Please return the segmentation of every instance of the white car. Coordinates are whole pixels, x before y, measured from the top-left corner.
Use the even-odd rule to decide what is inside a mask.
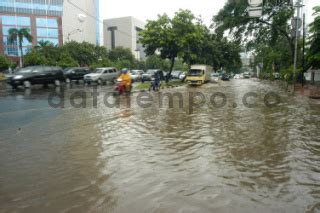
[[[219,80],[219,73],[212,73],[211,76],[211,80],[212,82],[216,82],[216,84]]]
[[[132,70],[128,73],[130,73],[132,78],[133,82],[141,81],[142,76],[144,72],[143,70]]]
[[[241,75],[240,74],[236,74],[234,77],[234,79],[240,79],[241,77]]]
[[[92,73],[84,75],[84,82],[89,84],[93,82],[100,84],[106,83],[108,81],[112,82],[116,80],[119,75],[119,73],[116,68],[112,67],[109,67],[105,68],[98,68]]]

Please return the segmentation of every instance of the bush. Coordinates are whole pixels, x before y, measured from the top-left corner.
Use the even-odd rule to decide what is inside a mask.
[[[58,62],[58,66],[63,67],[61,68],[71,67],[75,67],[79,66],[76,60],[71,57],[72,56],[66,52],[64,53],[60,56],[60,58]]]
[[[113,66],[113,63],[107,58],[105,58],[101,60],[92,64],[91,64],[90,68],[93,70],[97,69],[95,68],[104,67],[109,67]]]
[[[9,59],[3,55],[0,55],[0,71],[3,71],[8,69],[11,63]]]
[[[40,52],[36,50],[32,50],[31,52],[27,53],[24,57],[24,66],[28,66],[41,65],[47,65],[48,63],[47,59]]]

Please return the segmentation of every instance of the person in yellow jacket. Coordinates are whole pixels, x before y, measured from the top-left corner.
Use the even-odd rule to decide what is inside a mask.
[[[129,69],[124,68],[126,69],[122,69],[121,72],[121,76],[120,74],[119,78],[122,79],[122,84],[125,85],[126,89],[126,91],[130,91],[131,89],[132,79],[131,75],[128,70]]]

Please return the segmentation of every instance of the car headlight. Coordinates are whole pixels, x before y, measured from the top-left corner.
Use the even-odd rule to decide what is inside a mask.
[[[15,75],[13,79],[15,80],[18,80],[23,78],[23,75],[17,75],[16,77]]]

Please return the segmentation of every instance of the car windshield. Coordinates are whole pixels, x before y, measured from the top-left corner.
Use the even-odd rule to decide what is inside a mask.
[[[147,74],[153,74],[157,71],[155,70],[149,70],[148,69]]]
[[[94,73],[103,73],[104,71],[104,69],[96,69]]]
[[[138,74],[137,71],[133,70],[129,72],[133,75],[137,75]]]
[[[191,69],[190,71],[189,69],[188,75],[191,76],[201,76],[202,74],[202,70],[196,69]]]
[[[40,72],[34,67],[25,67],[27,68],[23,68],[18,71],[17,74],[22,74],[31,73],[35,73]]]
[[[173,70],[172,75],[180,75],[181,72],[179,71],[174,71]]]

